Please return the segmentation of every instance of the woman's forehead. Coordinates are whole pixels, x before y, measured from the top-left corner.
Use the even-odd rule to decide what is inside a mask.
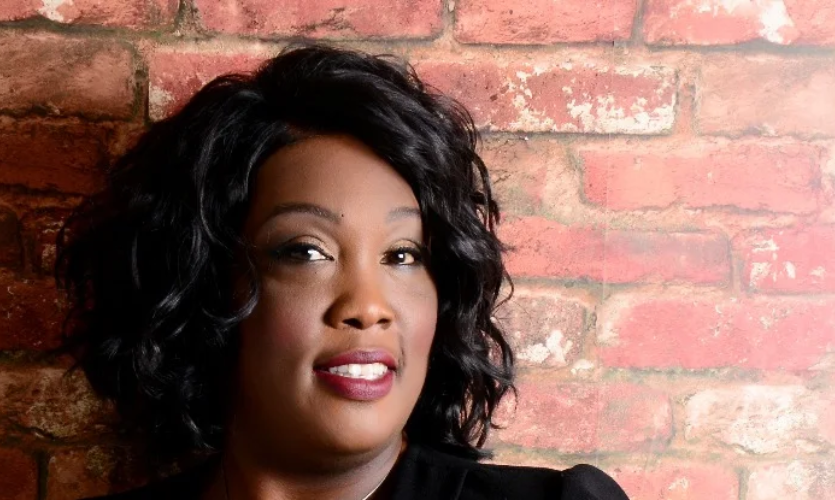
[[[326,135],[313,137],[279,150],[266,160],[257,175],[251,207],[250,218],[261,225],[283,207],[291,206],[312,208],[311,213],[319,206],[325,216],[329,212],[341,218],[366,218],[370,220],[400,218],[404,215],[416,215],[419,205],[412,189],[393,167],[360,141],[349,136]]]

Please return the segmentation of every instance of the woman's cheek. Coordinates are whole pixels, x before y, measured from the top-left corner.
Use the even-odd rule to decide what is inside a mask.
[[[415,284],[405,296],[410,298],[402,309],[404,315],[404,321],[408,321],[409,325],[408,330],[412,333],[409,337],[411,345],[409,350],[421,360],[421,365],[425,368],[427,364],[437,324],[437,293],[434,285],[428,277]]]
[[[298,362],[302,361],[317,337],[316,328],[316,320],[322,316],[317,310],[316,296],[321,300],[321,293],[310,292],[309,287],[296,287],[271,279],[262,281],[261,296],[253,314],[247,321],[252,320],[245,332],[250,345],[256,355],[268,358],[268,361],[285,360],[280,365],[289,368]],[[269,363],[276,366],[280,363]]]

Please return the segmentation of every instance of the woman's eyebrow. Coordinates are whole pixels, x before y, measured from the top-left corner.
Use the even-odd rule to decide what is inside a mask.
[[[268,215],[267,220],[284,214],[295,213],[310,214],[324,219],[334,224],[339,224],[341,220],[340,215],[330,209],[311,203],[287,203],[277,205],[272,209]],[[419,208],[403,206],[391,210],[386,217],[386,221],[390,223],[404,218],[413,217],[421,218],[421,212]]]
[[[276,205],[270,212],[266,220],[270,220],[278,216],[286,214],[295,213],[310,214],[325,219],[334,224],[339,224],[341,217],[336,213],[331,210],[316,204],[306,203],[288,203]]]
[[[390,211],[386,218],[387,222],[392,222],[404,218],[412,217],[416,217],[420,218],[422,214],[419,208],[402,206],[394,209]]]

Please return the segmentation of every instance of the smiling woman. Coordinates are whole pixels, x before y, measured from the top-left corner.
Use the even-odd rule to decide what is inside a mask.
[[[124,417],[152,439],[156,451],[176,456],[207,450],[211,458],[192,470],[113,498],[292,499],[624,499],[625,495],[609,476],[588,465],[562,471],[483,464],[484,446],[499,401],[512,389],[513,357],[502,331],[490,319],[507,278],[495,229],[500,214],[491,194],[487,169],[475,150],[479,137],[465,109],[425,86],[410,67],[398,60],[321,46],[288,48],[251,75],[222,76],[202,89],[176,115],[155,124],[114,167],[108,188],[82,205],[65,227],[58,270],[73,306],[67,324],[66,344],[99,394],[116,402]]]

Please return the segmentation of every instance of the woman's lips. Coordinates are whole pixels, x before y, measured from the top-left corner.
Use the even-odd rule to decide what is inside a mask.
[[[387,370],[383,376],[373,380],[361,378],[353,378],[349,376],[337,374],[324,370],[315,370],[316,377],[332,390],[332,391],[345,398],[357,401],[371,401],[383,398],[391,391],[393,385],[394,375],[393,371]]]
[[[314,371],[318,379],[334,392],[345,398],[358,401],[372,401],[386,396],[392,389],[397,364],[395,359],[389,352],[382,350],[356,350],[338,354],[315,366]]]

